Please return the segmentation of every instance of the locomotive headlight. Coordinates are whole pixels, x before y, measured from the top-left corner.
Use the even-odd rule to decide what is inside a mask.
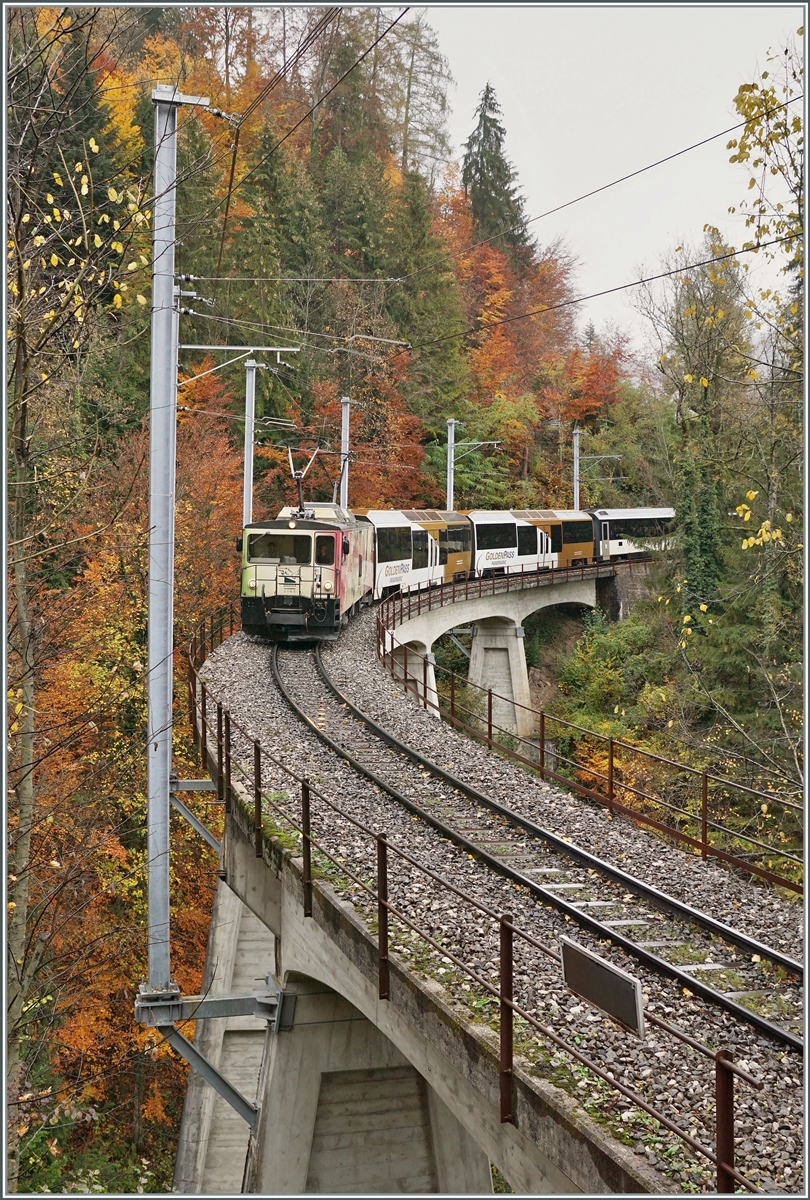
[[[257,585],[256,580],[254,579],[249,581],[248,586],[250,588],[255,589]]]
[[[289,521],[287,526],[291,529],[295,529],[296,527],[296,522],[294,521]]]
[[[325,580],[322,585],[324,591],[329,592],[333,590],[333,582],[330,580]]]

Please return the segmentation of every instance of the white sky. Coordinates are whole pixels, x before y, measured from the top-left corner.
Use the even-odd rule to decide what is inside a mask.
[[[458,86],[451,89],[450,133],[457,155],[474,126],[474,111],[487,80],[494,86],[506,131],[506,154],[516,169],[530,217],[738,123],[733,101],[740,83],[754,81],[765,67],[769,50],[779,55],[804,21],[802,5],[735,3],[690,5],[427,5],[426,10]],[[660,258],[681,244],[700,244],[705,223],[715,224],[734,245],[743,241],[741,220],[726,213],[746,195],[747,177],[743,167],[728,162],[727,137],[529,227],[542,245],[562,237],[578,260],[577,294],[596,292],[659,270]],[[580,328],[590,319],[600,331],[609,323],[626,330],[639,351],[646,338],[645,324],[622,293],[581,305]]]

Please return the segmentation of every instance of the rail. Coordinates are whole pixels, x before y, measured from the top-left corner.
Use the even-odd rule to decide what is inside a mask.
[[[754,1194],[763,1192],[734,1166],[734,1076],[761,1091],[764,1084],[735,1063],[725,1048],[716,1052],[646,1009],[645,1020],[715,1063],[715,1149],[709,1148],[648,1102],[519,1005],[513,998],[515,938],[560,963],[561,954],[516,925],[511,914],[497,912],[435,872],[381,832],[370,828],[268,751],[210,694],[199,673],[208,654],[234,630],[234,610],[230,606],[202,622],[195,632],[188,649],[188,688],[190,728],[206,768],[211,770],[217,785],[217,798],[228,814],[236,805],[251,815],[256,857],[263,857],[265,811],[272,811],[300,840],[302,867],[302,899],[305,918],[313,915],[313,850],[365,895],[376,910],[379,998],[390,1001],[390,952],[392,919],[468,978],[498,1005],[500,1121],[515,1124],[514,1096],[515,1017],[520,1020],[662,1126],[715,1167],[718,1193],[732,1193],[737,1183]],[[457,897],[493,923],[500,947],[497,985],[490,982],[430,935],[390,900],[389,891],[396,874],[391,862],[407,864],[410,879],[414,870]],[[375,880],[369,883],[327,848],[313,832],[313,801],[336,814],[371,841],[376,862]],[[270,763],[296,784],[300,799],[293,812],[279,802],[280,796],[263,791],[261,781],[263,763]],[[236,758],[233,747],[233,732],[239,732],[253,749],[248,765]],[[252,805],[239,801],[234,779],[240,775]],[[295,802],[288,792],[286,802]]]
[[[796,893],[803,895],[803,861],[798,855],[742,830],[729,828],[712,808],[719,791],[728,796],[738,792],[757,801],[760,818],[777,806],[785,813],[802,813],[802,806],[773,792],[764,792],[582,727],[469,682],[466,678],[429,660],[395,636],[394,630],[427,611],[460,600],[616,573],[616,564],[608,568],[595,566],[519,574],[482,580],[456,581],[436,589],[390,596],[377,610],[376,655],[394,678],[452,725],[540,774],[607,807],[612,814],[624,814],[698,852],[704,860],[710,857]],[[650,764],[670,769],[679,775],[672,786],[674,797],[655,794],[623,777],[649,774]],[[493,706],[496,702],[530,714],[536,737],[521,736],[493,721]],[[561,753],[556,744],[574,734],[601,749],[605,769]],[[447,683],[444,695],[429,685],[430,668]],[[460,695],[479,697],[478,708],[460,702]],[[560,730],[560,736],[553,740],[548,734]],[[674,803],[686,792],[686,803]],[[559,766],[570,769],[570,774],[561,773]],[[766,867],[756,860],[771,859]]]

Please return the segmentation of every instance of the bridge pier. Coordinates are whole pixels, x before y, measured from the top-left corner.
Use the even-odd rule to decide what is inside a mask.
[[[532,714],[528,711],[531,701],[524,646],[524,630],[518,622],[508,617],[488,617],[475,622],[468,678],[471,684],[493,692],[493,724],[516,733],[522,737],[530,737],[534,732]]]
[[[282,1035],[268,1035],[261,1115],[245,1190],[254,1194],[347,1193],[484,1193],[492,1190],[489,1160],[452,1113],[396,1046],[353,1005],[324,984],[300,974],[289,974],[284,988],[297,994],[294,1027]]]

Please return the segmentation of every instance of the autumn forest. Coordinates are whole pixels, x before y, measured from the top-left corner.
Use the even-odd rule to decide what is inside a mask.
[[[8,167],[7,242],[8,735],[8,1066],[10,1186],[23,1192],[169,1191],[187,1068],[154,1031],[134,1024],[134,992],[146,969],[145,701],[153,87],[162,82],[210,99],[208,110],[184,108],[179,119],[177,213],[183,344],[290,347],[257,372],[256,517],[271,516],[294,497],[287,447],[304,462],[320,446],[306,495],[331,500],[339,472],[341,396],[353,399],[351,504],[358,507],[444,507],[446,419],[456,417],[473,448],[457,463],[456,508],[572,507],[572,429],[588,438],[582,507],[673,504],[678,512],[676,547],[654,567],[650,595],[620,626],[589,617],[559,671],[553,711],[577,724],[792,797],[801,787],[803,157],[800,109],[803,67],[795,45],[761,78],[740,77],[738,135],[715,151],[738,164],[747,242],[730,247],[709,221],[695,245],[661,246],[661,280],[633,291],[655,350],[640,358],[621,332],[582,323],[574,245],[541,242],[509,158],[506,120],[486,76],[457,162],[446,130],[452,71],[424,9],[168,7],[7,8]],[[241,530],[244,362],[200,350],[181,352],[177,457],[175,764],[180,775],[200,773],[185,719],[181,652],[197,620],[239,595],[235,538]],[[218,860],[179,819],[172,827],[173,970],[183,992],[199,989]],[[768,813],[738,814],[748,827],[785,842],[797,834]],[[775,285],[755,288],[747,273],[753,251],[768,259]],[[538,665],[550,633],[539,623],[527,629],[527,656]]]

